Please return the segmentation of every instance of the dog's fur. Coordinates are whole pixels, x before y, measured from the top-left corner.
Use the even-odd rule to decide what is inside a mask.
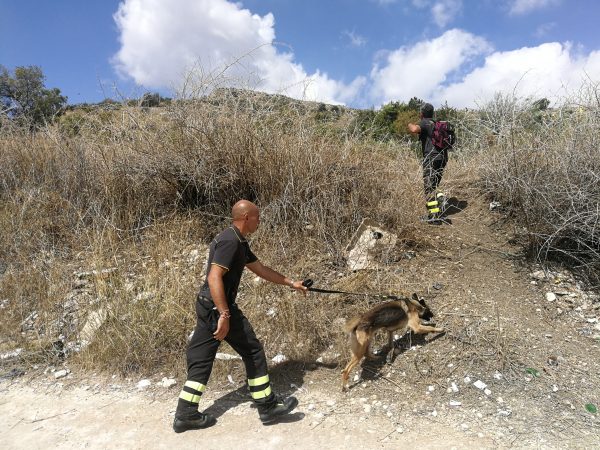
[[[399,300],[387,302],[376,306],[365,313],[350,320],[346,323],[345,330],[349,334],[352,357],[350,361],[342,372],[342,390],[346,389],[350,372],[361,360],[365,356],[372,358],[377,358],[371,352],[369,348],[370,341],[377,330],[385,328],[388,332],[388,350],[392,350],[392,340],[394,331],[408,327],[415,333],[420,334],[435,332],[444,332],[443,328],[422,325],[419,319],[430,320],[434,315],[422,299],[419,299],[417,295],[413,293],[412,298],[403,298]]]

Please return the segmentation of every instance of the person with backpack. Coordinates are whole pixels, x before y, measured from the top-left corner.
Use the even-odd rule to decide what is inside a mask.
[[[445,194],[437,190],[442,178],[443,172],[448,160],[448,153],[455,141],[454,130],[450,122],[434,120],[434,108],[430,103],[426,103],[421,106],[419,124],[408,123],[408,131],[413,134],[418,134],[422,147],[424,188],[428,213],[425,221],[430,224],[437,225],[444,223],[443,214],[446,201]]]

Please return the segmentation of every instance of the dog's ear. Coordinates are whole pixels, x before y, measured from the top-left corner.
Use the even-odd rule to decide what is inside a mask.
[[[424,307],[426,307],[426,305],[424,299],[419,297],[416,293],[413,293],[412,295],[412,299],[416,301],[421,305]]]

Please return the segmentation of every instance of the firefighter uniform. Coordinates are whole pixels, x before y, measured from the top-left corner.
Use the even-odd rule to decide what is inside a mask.
[[[242,358],[245,366],[250,393],[260,412],[275,402],[276,398],[271,388],[269,378],[265,353],[262,345],[257,338],[251,325],[235,302],[240,281],[245,265],[257,261],[246,240],[235,226],[231,226],[222,232],[211,242],[206,271],[207,276],[196,300],[197,324],[187,350],[187,379],[179,396],[176,417],[185,417],[198,411],[198,405],[207,385],[220,342],[213,335],[217,328],[219,314],[212,300],[208,283],[208,274],[212,265],[217,265],[228,270],[223,277],[224,287],[230,313],[230,328],[225,340]]]

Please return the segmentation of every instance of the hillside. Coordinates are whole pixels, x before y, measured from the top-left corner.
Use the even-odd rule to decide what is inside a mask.
[[[233,448],[257,446],[264,448],[305,448],[314,444],[326,448],[391,448],[418,446],[424,448],[593,448],[600,440],[599,416],[586,410],[586,404],[600,405],[600,301],[566,271],[558,269],[543,271],[527,262],[514,234],[518,230],[501,210],[490,211],[489,202],[451,167],[446,190],[457,200],[451,225],[440,227],[417,226],[414,232],[421,236],[420,244],[399,260],[357,273],[339,267],[333,274],[324,269],[312,274],[321,287],[360,287],[359,279],[380,279],[380,285],[390,288],[392,282],[402,292],[421,292],[436,315],[435,322],[448,332],[422,340],[406,335],[395,342],[397,355],[392,364],[365,362],[352,376],[358,379],[346,394],[339,390],[339,369],[348,358],[341,332],[334,330],[340,338],[320,359],[287,361],[270,367],[276,390],[298,396],[301,404],[287,422],[267,427],[261,426],[245,392],[243,371],[238,361],[224,363],[212,380],[202,405],[218,415],[218,425],[207,430],[176,435],[170,429],[178,387],[164,388],[158,383],[168,372],[151,373],[152,386],[143,390],[135,388],[141,377],[100,375],[74,367],[67,377],[55,381],[52,372],[42,373],[43,366],[12,379],[4,374],[1,386],[2,441],[5,448],[35,448],[56,447],[195,448],[201,441],[203,448]],[[307,315],[318,304],[326,304],[329,311],[343,311],[335,306],[352,300],[339,295],[311,294],[307,300],[288,295],[285,302],[302,302]],[[269,339],[268,359],[281,350]],[[369,300],[354,301],[355,309],[366,309]],[[242,307],[257,308],[257,304],[247,297]],[[338,313],[326,323],[339,326]],[[474,386],[477,380],[487,384],[485,391]],[[257,325],[259,335],[267,331]]]

